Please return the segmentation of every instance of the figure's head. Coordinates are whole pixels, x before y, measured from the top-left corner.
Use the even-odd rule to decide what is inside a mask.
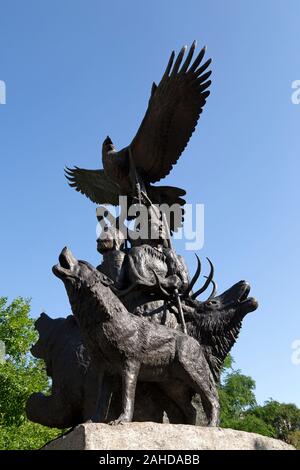
[[[108,251],[115,250],[119,250],[123,247],[125,240],[123,233],[117,227],[105,225],[103,228],[101,233],[97,240],[97,248],[98,252],[102,254]]]
[[[128,233],[132,246],[139,246],[145,244],[157,247],[169,247],[169,232],[162,218],[162,213],[157,205],[152,204],[149,207],[145,205],[139,206],[136,215],[134,226],[134,230],[130,230]]]
[[[123,249],[126,238],[119,226],[119,217],[115,217],[107,208],[103,206],[99,206],[96,213],[99,224],[100,233],[97,239],[97,248],[98,252],[102,254],[108,251]]]

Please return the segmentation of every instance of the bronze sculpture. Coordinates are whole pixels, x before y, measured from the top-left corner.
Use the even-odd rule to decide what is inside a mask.
[[[210,271],[201,289],[194,290],[201,271],[201,263],[198,255],[196,273],[191,278],[184,260],[172,247],[171,234],[181,225],[173,220],[168,222],[158,203],[177,204],[182,211],[185,201],[181,198],[186,192],[179,188],[150,185],[167,175],[180,156],[194,130],[209,93],[210,59],[201,65],[205,49],[192,61],[196,45],[194,41],[184,61],[185,47],[176,58],[173,52],[159,86],[153,85],[148,109],[135,138],[129,146],[117,153],[109,137],[103,143],[103,170],[66,169],[70,184],[95,202],[118,205],[120,196],[126,196],[140,208],[147,207],[145,225],[157,228],[158,237],[144,237],[136,217],[134,230],[121,231],[119,217],[115,218],[107,211],[110,221],[101,225],[102,231],[97,241],[97,248],[103,257],[101,264],[95,268],[85,261],[78,261],[66,247],[61,253],[58,264],[53,268],[53,273],[64,282],[74,317],[52,320],[43,313],[36,325],[41,337],[31,352],[46,361],[48,374],[52,379],[52,395],[33,394],[28,401],[27,412],[29,418],[42,424],[64,428],[88,420],[117,423],[133,420],[150,420],[162,422],[165,413],[171,423],[195,424],[199,422],[192,400],[195,394],[199,394],[205,417],[201,424],[216,426],[219,421],[219,404],[217,390],[222,365],[238,336],[244,316],[257,308],[256,300],[248,297],[251,286],[242,280],[217,297],[213,263],[208,259]],[[198,296],[206,291],[211,285],[213,289],[206,300],[197,300]],[[48,328],[57,332],[54,337],[47,333]],[[69,378],[67,383],[64,374]]]
[[[40,338],[32,351],[35,356],[46,360],[48,374],[52,377],[52,395],[33,394],[27,405],[27,414],[31,420],[50,426],[64,428],[72,426],[93,417],[96,420],[108,422],[115,421],[120,414],[121,404],[118,398],[121,387],[121,381],[112,382],[111,378],[118,372],[117,368],[110,368],[112,372],[103,379],[107,382],[102,384],[102,392],[100,384],[105,366],[103,356],[100,357],[100,364],[91,359],[80,334],[80,328],[74,317],[70,316],[65,319],[51,319],[43,313],[36,323]],[[201,346],[203,354],[202,359],[209,367],[206,371],[213,376],[213,387],[218,383],[221,367],[226,356],[237,339],[244,316],[258,307],[254,298],[249,298],[250,286],[242,280],[223,294],[205,302],[190,300],[184,306],[188,332]],[[192,424],[196,419],[196,411],[191,404],[192,389],[187,389],[185,381],[181,382],[175,373],[175,378],[164,383],[156,382],[156,388],[143,381],[143,377],[139,377],[136,400],[137,406],[134,417],[135,421],[162,421],[165,410],[170,422]],[[59,276],[65,279],[70,269],[76,271],[77,261],[66,248],[60,258],[60,263],[66,267],[59,266],[53,268]],[[83,268],[91,271],[91,277],[95,276],[95,285],[90,280],[90,276],[83,276],[83,283],[88,279],[89,288],[102,287],[100,277],[97,283],[97,274],[89,264],[83,262]],[[122,348],[122,338],[128,325],[133,326],[127,321],[117,346]],[[123,329],[123,321],[128,320],[128,315],[122,315],[119,326]],[[69,289],[69,296],[79,295],[79,290]],[[69,276],[70,280],[78,278],[80,270]],[[83,306],[81,302],[72,300],[71,304]],[[97,400],[98,390],[100,394],[99,408],[97,411]],[[87,312],[93,309],[91,305],[84,305]],[[202,374],[201,379],[207,382],[206,375]],[[90,302],[90,296],[85,296],[86,302]],[[163,333],[170,332],[169,328],[164,328]],[[165,348],[168,352],[169,346],[166,341]],[[96,331],[91,323],[91,332]],[[143,347],[139,341],[137,347]],[[110,388],[109,397],[106,388]],[[155,351],[159,358],[159,350]],[[148,400],[145,404],[145,394]],[[106,277],[103,283],[107,284]],[[146,331],[151,333],[151,328]]]
[[[208,80],[212,71],[206,71],[211,63],[210,59],[201,65],[205,52],[204,47],[192,63],[193,56],[196,46],[196,41],[194,41],[183,64],[182,63],[187,47],[182,48],[175,61],[175,54],[173,50],[166,69],[158,86],[153,82],[148,108],[136,135],[130,145],[117,152],[109,136],[104,140],[102,150],[103,170],[87,170],[78,168],[72,169],[66,168],[66,174],[72,187],[81,192],[98,204],[119,204],[119,195],[124,195],[141,199],[141,192],[146,192],[153,203],[165,202],[169,204],[178,203],[182,205],[186,202],[180,198],[186,193],[179,188],[150,186],[158,181],[167,176],[185,148],[195,128],[200,115],[210,93],[208,89],[212,81]]]

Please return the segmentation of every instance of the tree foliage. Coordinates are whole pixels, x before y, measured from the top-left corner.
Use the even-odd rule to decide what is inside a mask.
[[[37,340],[37,335],[34,329],[34,323],[30,316],[30,301],[18,297],[9,305],[6,298],[0,297],[0,339],[5,345],[5,359],[0,365],[0,449],[29,449],[41,447],[46,442],[57,436],[60,431],[46,428],[28,421],[25,414],[25,404],[30,394],[36,391],[42,391],[47,392],[49,388],[49,382],[42,362],[32,357],[29,352],[31,345]]]
[[[271,399],[267,401],[261,406],[257,404],[255,396],[255,382],[251,377],[243,375],[239,370],[233,370],[233,359],[229,356],[223,370],[221,383],[219,389],[219,393],[221,408],[221,426],[256,433],[283,440],[288,443],[292,443],[295,447],[300,448],[300,411],[295,404],[280,403]]]
[[[288,439],[288,443],[294,446],[295,448],[300,450],[300,430],[298,430],[290,433]]]
[[[262,420],[274,429],[277,438],[288,442],[290,434],[296,432],[300,432],[300,411],[295,404],[290,404],[280,403],[271,399],[265,402],[264,406],[256,407],[252,412],[253,415]]]

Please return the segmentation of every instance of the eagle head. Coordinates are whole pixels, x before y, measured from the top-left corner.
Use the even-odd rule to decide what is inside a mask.
[[[108,136],[107,136],[103,143],[102,148],[102,149],[103,154],[106,154],[110,152],[115,152],[116,150],[114,145],[110,137]]]

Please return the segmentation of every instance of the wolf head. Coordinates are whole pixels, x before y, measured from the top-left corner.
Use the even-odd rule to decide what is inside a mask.
[[[109,286],[110,280],[106,276],[99,272],[89,263],[85,261],[77,260],[69,249],[66,246],[62,251],[59,257],[59,263],[53,266],[52,270],[55,275],[62,280],[65,285],[67,292],[70,293],[75,289],[80,289],[89,288],[99,282],[107,283]]]
[[[54,274],[63,281],[69,298],[73,314],[79,322],[81,326],[89,324],[89,327],[97,322],[100,318],[104,319],[110,316],[109,295],[115,297],[109,288],[114,282],[86,261],[77,260],[69,249],[66,246],[62,251],[59,257],[59,263],[52,268]]]

